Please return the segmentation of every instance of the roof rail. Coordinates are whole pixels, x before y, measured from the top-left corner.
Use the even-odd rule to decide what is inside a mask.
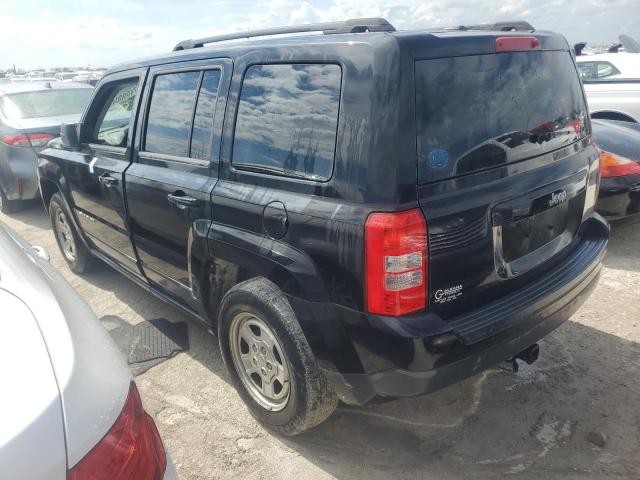
[[[286,34],[312,32],[321,32],[325,34],[357,33],[372,32],[392,32],[396,30],[385,18],[358,18],[343,21],[296,25],[241,32],[207,37],[196,39],[190,39],[182,41],[176,45],[172,50],[175,51],[202,47],[206,44],[231,40]]]
[[[511,21],[509,22],[498,22],[491,24],[467,25],[469,26],[461,25],[457,28],[462,31],[471,30],[507,31],[528,31],[532,32],[535,31],[534,27],[526,21]]]

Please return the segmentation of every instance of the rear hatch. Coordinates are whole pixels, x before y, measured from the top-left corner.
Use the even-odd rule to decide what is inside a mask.
[[[415,61],[416,111],[419,199],[429,228],[430,310],[446,319],[476,309],[537,278],[557,262],[573,243],[585,215],[589,167],[597,155],[591,144],[587,109],[576,69],[569,50],[558,50],[537,48],[521,51],[504,51]],[[588,193],[593,198],[594,187]]]

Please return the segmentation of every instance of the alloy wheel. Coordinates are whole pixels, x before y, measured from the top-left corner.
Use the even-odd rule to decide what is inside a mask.
[[[263,320],[248,312],[244,312],[235,316],[231,323],[229,333],[230,337],[231,355],[235,368],[244,386],[253,399],[261,406],[270,411],[279,411],[285,408],[290,396],[290,375],[291,369],[285,356],[284,351],[273,331]]]

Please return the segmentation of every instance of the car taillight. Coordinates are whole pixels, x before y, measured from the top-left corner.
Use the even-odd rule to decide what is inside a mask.
[[[614,177],[640,174],[640,163],[626,157],[602,150],[599,150],[600,155],[601,177]]]
[[[498,37],[495,41],[495,51],[499,52],[524,51],[540,49],[540,40],[533,36],[514,36],[512,37]]]
[[[68,480],[105,480],[109,479],[128,480],[161,480],[166,468],[166,456],[161,439],[152,418],[144,411],[136,384],[131,382],[127,400],[118,418],[112,427],[96,446],[77,464],[68,473]]]
[[[367,310],[371,313],[393,316],[401,315],[426,308],[428,278],[427,273],[427,224],[419,209],[395,213],[371,213],[365,224],[365,265]]]
[[[27,133],[23,134],[11,134],[0,137],[0,141],[6,144],[14,146],[29,147],[29,146],[38,147],[44,146],[55,136],[45,133]]]

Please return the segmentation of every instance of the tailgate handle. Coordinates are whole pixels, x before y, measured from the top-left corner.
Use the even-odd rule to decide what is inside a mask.
[[[169,202],[180,207],[193,207],[198,204],[198,200],[195,198],[187,195],[183,192],[179,190],[179,191],[174,192],[167,195],[167,198]]]
[[[118,179],[111,177],[109,173],[106,173],[98,177],[99,182],[105,186],[106,187],[112,187],[117,186],[119,182]]]

